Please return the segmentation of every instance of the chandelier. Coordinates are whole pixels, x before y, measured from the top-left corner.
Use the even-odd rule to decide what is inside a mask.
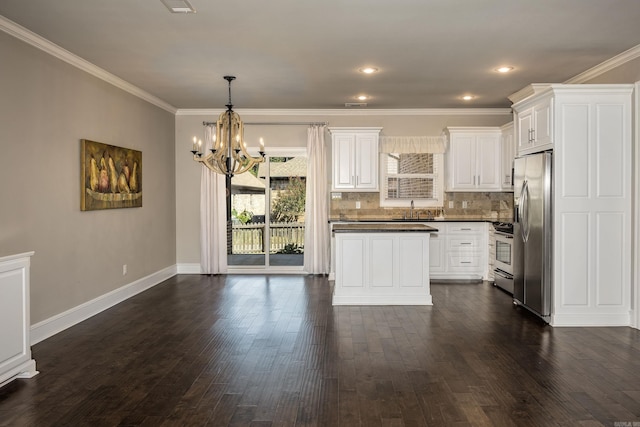
[[[253,157],[247,151],[247,146],[243,137],[244,125],[238,113],[234,112],[231,100],[231,82],[235,80],[235,76],[223,76],[228,82],[229,99],[226,105],[227,110],[221,113],[216,123],[210,152],[205,155],[202,151],[202,141],[194,137],[192,152],[195,161],[200,162],[212,171],[229,177],[246,172],[259,163],[264,162],[265,155],[264,148],[264,141],[260,139],[259,153],[261,157]],[[205,121],[204,125],[215,125]]]

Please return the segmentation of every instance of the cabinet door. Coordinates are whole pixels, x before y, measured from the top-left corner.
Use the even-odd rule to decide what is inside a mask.
[[[513,122],[509,125],[504,127],[503,130],[501,142],[502,171],[501,180],[501,186],[503,190],[513,190],[512,178],[514,154],[515,150]]]
[[[468,135],[456,135],[451,137],[451,159],[450,166],[452,169],[450,173],[452,174],[450,187],[454,190],[475,189],[476,185],[476,150],[475,135],[470,134]]]
[[[552,99],[548,99],[536,104],[533,108],[533,143],[534,147],[541,147],[552,143],[552,122],[551,118],[552,110]]]
[[[481,134],[477,136],[475,149],[476,159],[476,187],[479,189],[493,190],[491,189],[500,189],[501,185],[500,175],[501,171],[500,134],[485,135]]]
[[[357,134],[355,141],[355,188],[365,190],[376,190],[379,188],[378,181],[378,138],[377,134]]]
[[[333,136],[332,152],[333,164],[333,172],[332,189],[336,190],[349,189],[355,188],[355,136],[354,134],[338,134]]]
[[[517,114],[517,146],[517,150],[519,154],[527,150],[531,147],[532,139],[531,133],[533,128],[533,109],[528,109]]]

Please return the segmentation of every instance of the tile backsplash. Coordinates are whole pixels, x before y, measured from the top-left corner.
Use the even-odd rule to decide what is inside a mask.
[[[441,211],[445,218],[464,219],[486,219],[500,221],[513,221],[513,192],[444,192],[444,208],[416,208],[415,211],[419,213],[421,217],[426,218],[429,210],[433,216],[438,216]],[[333,220],[382,219],[402,218],[404,214],[408,212],[408,208],[384,208],[379,205],[379,193],[344,192],[340,193],[331,193],[330,210],[329,218]],[[360,203],[360,208],[356,210],[356,202]],[[453,202],[453,207],[449,208],[450,202]],[[463,208],[463,202],[466,202],[466,208]]]

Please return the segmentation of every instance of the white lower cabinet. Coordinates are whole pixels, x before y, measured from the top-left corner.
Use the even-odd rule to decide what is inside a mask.
[[[34,252],[30,252],[11,256],[0,257],[0,322],[2,326],[0,332],[0,387],[16,378],[30,378],[37,374],[35,361],[31,358],[30,327],[30,258]]]
[[[335,234],[336,263],[333,305],[432,305],[429,280],[429,243],[430,233],[418,232],[386,232],[356,233],[341,232]]]
[[[483,222],[449,222],[435,225],[439,229],[437,242],[433,241],[431,245],[430,262],[432,264],[430,278],[435,279],[480,279],[487,280],[488,266],[487,223]]]

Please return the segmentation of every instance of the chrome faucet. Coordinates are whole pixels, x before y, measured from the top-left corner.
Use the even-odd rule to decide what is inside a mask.
[[[413,219],[414,206],[414,202],[415,201],[411,200],[410,205],[410,219]]]

